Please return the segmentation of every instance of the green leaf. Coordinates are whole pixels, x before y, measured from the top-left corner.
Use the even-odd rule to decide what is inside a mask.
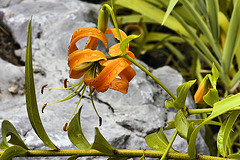
[[[238,94],[228,97],[225,99],[214,104],[213,106],[213,110],[210,116],[205,119],[200,125],[196,127],[192,133],[191,137],[190,137],[188,149],[188,153],[191,158],[195,158],[196,154],[195,144],[198,132],[199,132],[202,126],[212,119],[224,113],[225,113],[231,109],[236,107],[240,105],[240,93]]]
[[[170,0],[169,3],[168,7],[163,19],[162,24],[163,25],[167,19],[171,12],[175,6],[177,4],[178,0]]]
[[[169,142],[164,132],[162,126],[159,131],[148,135],[145,138],[145,140],[147,144],[151,149],[159,151],[165,151],[165,150],[167,147],[169,143]],[[171,147],[169,152],[175,152],[177,151],[172,148],[174,147]]]
[[[81,112],[82,108],[82,106],[81,106],[78,112],[71,121],[69,125],[68,134],[68,136],[71,142],[79,149],[89,150],[91,146],[85,137],[83,133],[81,128],[80,117]]]
[[[239,47],[236,45],[239,45],[238,40],[239,36],[238,36],[240,32],[240,23],[239,19],[240,15],[240,9],[239,11],[240,5],[240,1],[238,0],[234,5],[234,7],[231,18],[228,30],[224,47],[223,55],[222,60],[224,73],[228,74],[230,71],[230,70],[236,47]]]
[[[219,77],[219,73],[215,65],[214,64],[213,62],[212,69],[212,76],[211,81],[212,85],[216,90],[216,87],[217,81]]]
[[[165,107],[169,107],[174,108],[174,101],[176,101],[172,98],[169,99],[171,100],[166,100],[165,103]]]
[[[189,140],[192,133],[195,128],[194,127],[194,123],[192,121],[189,125],[188,131],[187,134],[187,140],[189,144]]]
[[[236,154],[232,154],[228,155],[228,158],[235,159],[240,159],[240,154],[234,153]]]
[[[219,101],[219,97],[217,89],[211,88],[211,90],[210,88],[208,92],[204,97],[203,95],[203,99],[208,105],[213,107],[213,104]]]
[[[25,70],[25,77],[26,97],[26,101],[28,116],[31,124],[34,130],[40,139],[44,142],[46,146],[55,150],[59,150],[58,149],[49,138],[42,124],[39,113],[37,104],[36,97],[34,81],[33,75],[32,58],[32,52],[31,33],[31,24],[32,20],[30,20],[28,30],[27,46],[26,51]]]
[[[73,155],[71,156],[66,160],[75,160],[79,157],[77,155]]]
[[[10,160],[15,157],[18,156],[27,156],[27,150],[21,147],[22,146],[15,145],[13,146],[12,146],[8,148],[1,154],[0,159],[1,160]]]
[[[177,88],[177,97],[174,102],[174,105],[176,109],[181,109],[185,107],[185,103],[188,92],[191,87],[196,81],[197,80],[192,80],[187,82],[186,82],[181,85]]]
[[[175,125],[178,132],[178,133],[182,138],[187,139],[188,130],[189,126],[189,124],[185,116],[184,117],[184,112],[183,114],[182,110],[180,110],[176,113],[175,118]]]
[[[212,35],[214,38],[217,43],[219,39],[219,37],[220,31],[218,19],[219,19],[218,17],[219,9],[218,0],[209,0],[211,1],[206,1],[208,16],[209,23]]]
[[[227,144],[229,137],[230,133],[232,130],[232,128],[240,113],[239,111],[233,111],[227,120],[225,120],[220,129],[218,133],[217,142],[217,144],[218,150],[223,157],[227,156]]]
[[[7,146],[8,147],[9,147],[8,144],[9,143],[11,144],[20,146],[27,150],[28,150],[28,148],[23,141],[19,135],[16,129],[15,128],[8,120],[4,120],[2,123],[1,129],[2,135],[3,140],[0,146],[0,149],[5,150]],[[7,141],[7,138],[10,134],[11,138],[9,141]]]
[[[127,160],[129,158],[127,157],[123,157],[113,156],[115,157],[110,157],[106,160]]]
[[[94,143],[92,145],[91,149],[94,149],[100,151],[100,152],[105,154],[108,155],[114,155],[114,150],[115,150],[107,141],[102,135],[97,127],[95,127],[95,136]]]
[[[198,125],[204,121],[204,119],[187,119],[187,120],[189,124],[193,122],[193,125]],[[168,124],[169,125],[165,128],[164,129],[164,130],[168,130],[176,128],[175,127],[175,120],[167,122]],[[221,126],[222,124],[222,123],[210,120],[211,121],[209,121],[205,124],[216,125]]]
[[[165,12],[159,8],[156,7],[156,6],[145,1],[135,0],[130,0],[132,1],[126,0],[116,0],[115,3],[116,4],[130,9],[141,14],[149,19],[150,19],[156,23],[161,24],[164,18]],[[189,36],[188,35],[188,34],[184,28],[182,26],[173,16],[169,15],[167,19],[164,24],[167,27],[173,30],[178,33]]]
[[[139,37],[141,35],[130,35],[125,38],[123,40],[120,44],[120,49],[122,53],[126,53],[126,50],[128,45],[130,41],[134,39]]]

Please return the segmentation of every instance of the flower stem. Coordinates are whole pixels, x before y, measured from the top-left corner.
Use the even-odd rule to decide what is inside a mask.
[[[124,57],[134,64],[142,70],[147,74],[156,82],[170,95],[173,99],[176,99],[175,95],[158,79],[149,71],[139,63],[132,58],[127,54],[125,54]]]
[[[170,148],[171,148],[174,141],[176,137],[178,132],[177,131],[176,129],[166,149],[164,152],[164,153],[160,160],[165,160],[167,155],[169,152]]]
[[[111,8],[108,4],[104,4],[102,8],[104,9],[107,8],[112,18],[114,26],[115,26],[119,39],[120,43],[122,40],[119,30],[118,24],[114,13],[112,7]]]

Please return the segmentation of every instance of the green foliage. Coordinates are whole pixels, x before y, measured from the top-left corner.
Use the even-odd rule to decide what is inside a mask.
[[[16,145],[20,146],[25,149],[28,150],[28,148],[23,141],[19,135],[17,131],[13,125],[7,120],[4,120],[2,123],[1,129],[2,137],[3,140],[0,145],[0,149],[3,150],[7,149],[9,147],[8,143],[13,144],[11,145]],[[7,140],[7,137],[10,136],[11,136],[11,138],[8,142]]]
[[[26,156],[27,154],[27,150],[21,147],[22,146],[15,145],[13,146],[12,146],[6,149],[0,157],[0,160],[10,160],[15,157],[18,156]]]
[[[27,46],[26,51],[25,70],[25,79],[26,95],[26,99],[27,111],[29,119],[33,128],[40,139],[49,147],[53,149],[58,150],[58,149],[49,138],[43,126],[39,115],[36,97],[34,82],[33,74],[32,61],[32,53],[31,34],[31,23],[32,21],[30,19],[28,30]]]

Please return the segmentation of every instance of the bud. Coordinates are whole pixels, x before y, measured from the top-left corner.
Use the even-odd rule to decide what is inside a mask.
[[[98,17],[98,29],[102,31],[104,34],[106,30],[108,25],[108,15],[109,17],[107,9],[104,7],[100,9]]]
[[[194,96],[195,102],[198,103],[202,103],[204,102],[203,97],[204,96],[206,95],[211,87],[211,84],[209,78],[208,80],[208,76],[205,76],[201,83],[200,84]]]

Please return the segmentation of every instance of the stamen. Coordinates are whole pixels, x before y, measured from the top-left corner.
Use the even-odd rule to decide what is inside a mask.
[[[86,88],[86,85],[84,85],[83,88],[83,90],[80,98],[76,107],[74,111],[69,119],[68,123],[70,123],[71,120],[77,110],[78,107],[82,98]],[[82,104],[81,108],[83,106]]]
[[[43,91],[45,87],[47,87],[48,84],[44,84],[46,85],[43,85],[41,89],[41,93],[43,94]]]
[[[44,113],[44,110],[47,105],[48,104],[44,104],[42,107],[42,111],[41,109],[42,113]]]
[[[92,93],[92,87],[91,86],[89,87],[90,91],[90,98],[92,103],[93,109],[94,107],[95,112],[97,115],[99,119],[99,126],[103,125],[102,124],[102,119],[98,113],[93,100]]]
[[[68,131],[69,127],[68,123],[64,123],[66,124],[63,126],[63,130],[66,131]]]
[[[67,77],[64,81],[64,88],[67,88]]]

